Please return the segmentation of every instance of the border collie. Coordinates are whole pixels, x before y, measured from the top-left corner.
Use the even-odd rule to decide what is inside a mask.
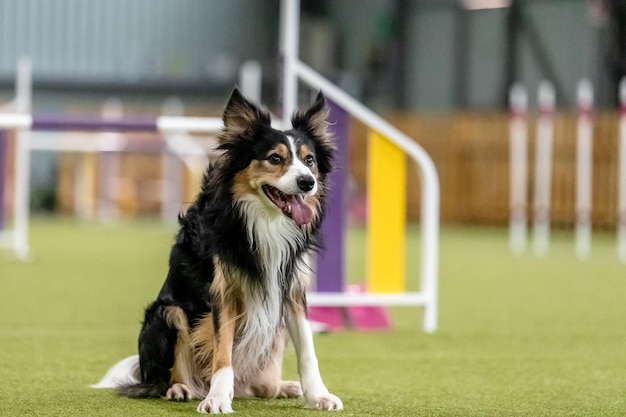
[[[320,247],[319,228],[324,216],[327,176],[331,169],[334,146],[327,129],[327,108],[321,91],[310,108],[295,113],[292,118],[292,130],[282,131],[272,128],[268,110],[249,101],[235,88],[223,113],[224,127],[218,138],[220,155],[204,175],[201,191],[186,213],[179,216],[180,228],[170,255],[168,276],[156,300],[147,307],[138,342],[139,354],[124,360],[112,368],[97,387],[116,387],[121,394],[131,397],[162,397],[178,401],[201,399],[197,409],[200,413],[231,413],[233,397],[285,398],[303,396],[307,407],[325,410],[343,409],[342,401],[328,391],[321,378],[314,349],[311,329],[306,317],[307,256]],[[288,334],[295,348],[300,382],[281,380],[282,360]]]

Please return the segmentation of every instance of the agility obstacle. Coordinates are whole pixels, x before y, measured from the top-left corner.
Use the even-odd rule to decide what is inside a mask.
[[[300,8],[298,0],[281,0],[281,37],[282,71],[281,94],[282,122],[275,122],[278,127],[289,126],[289,118],[297,103],[299,81],[316,90],[322,90],[329,100],[330,108],[329,125],[337,140],[339,168],[329,177],[331,188],[327,218],[322,228],[327,250],[315,261],[316,280],[314,288],[308,295],[309,306],[361,308],[381,306],[418,306],[424,308],[422,327],[427,332],[436,331],[438,317],[439,189],[439,180],[433,161],[421,146],[309,67],[298,60],[298,49]],[[0,129],[13,129],[17,131],[16,162],[16,175],[15,220],[12,246],[17,257],[24,259],[28,257],[28,208],[31,131],[148,132],[167,134],[177,132],[215,132],[222,127],[221,119],[166,116],[142,119],[118,119],[112,120],[38,116],[24,112],[0,115]],[[370,128],[370,157],[371,171],[369,175],[368,262],[366,292],[346,292],[345,269],[346,204],[344,200],[347,181],[347,167],[340,162],[348,159],[348,126],[349,116],[358,119]],[[421,172],[421,219],[420,292],[406,291],[404,264],[405,190],[407,156],[416,163]]]
[[[592,209],[593,135],[593,88],[589,80],[581,80],[577,87],[576,147],[575,206],[575,255],[582,260],[587,259],[591,253],[592,225],[591,217]],[[554,88],[551,83],[545,81],[540,84],[538,91],[538,101],[539,113],[537,119],[534,188],[533,244],[535,256],[544,256],[549,248],[551,191],[554,131],[554,109],[555,97]],[[511,113],[510,134],[510,244],[512,253],[521,254],[525,250],[527,238],[526,224],[527,198],[527,124],[526,91],[522,85],[514,85],[510,92],[510,109]],[[617,191],[617,254],[621,262],[626,263],[626,78],[620,81],[620,106]]]
[[[525,251],[527,240],[527,158],[527,109],[528,103],[527,92],[524,86],[517,84],[511,88],[509,96],[511,113],[510,134],[510,218],[510,248],[513,253],[520,254]]]

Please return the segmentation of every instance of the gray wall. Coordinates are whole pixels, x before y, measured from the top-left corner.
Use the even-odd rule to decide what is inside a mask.
[[[458,28],[458,2],[450,0],[409,0],[408,37],[405,47],[407,75],[408,105],[410,109],[429,111],[446,111],[455,107],[455,76],[460,72],[467,73],[467,107],[482,109],[498,108],[502,105],[505,87],[506,27],[507,9],[485,10],[467,12],[468,37],[465,41],[468,46],[466,68],[459,71],[455,57],[455,32]],[[525,13],[532,23],[562,87],[561,104],[573,103],[577,81],[587,76],[599,86],[606,84],[601,41],[602,30],[593,25],[588,13],[586,0],[524,0],[523,4]],[[372,27],[379,15],[392,7],[392,1],[366,0],[345,0],[333,4],[331,15],[344,40],[342,47],[345,51],[344,69],[357,73],[363,69],[366,56],[364,45],[375,38]],[[545,75],[542,71],[528,36],[522,35],[520,42],[518,81],[524,82],[532,92],[531,103],[534,99],[534,90]]]
[[[264,60],[276,55],[278,1],[238,0],[0,0],[0,77],[13,77],[17,60],[20,56],[29,55],[33,61],[35,76],[88,79],[93,78],[114,80],[169,77],[194,79],[209,76],[217,76],[237,65],[244,59]]]

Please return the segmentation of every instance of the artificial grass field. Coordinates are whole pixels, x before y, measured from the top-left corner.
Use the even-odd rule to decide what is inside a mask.
[[[314,337],[322,374],[328,388],[345,402],[341,416],[626,416],[626,266],[616,262],[613,234],[595,235],[591,260],[579,263],[573,255],[573,235],[568,232],[555,233],[550,255],[541,261],[529,255],[517,258],[508,253],[506,229],[444,228],[441,235],[440,284],[440,329],[430,336],[421,332],[421,312],[416,308],[394,309],[395,330],[378,333],[342,332]],[[133,400],[117,396],[112,391],[91,389],[87,386],[98,381],[109,367],[122,358],[135,352],[143,307],[155,297],[165,277],[168,252],[176,229],[149,222],[122,224],[108,227],[55,219],[35,219],[31,232],[34,262],[0,261],[0,416],[195,416],[197,402],[175,403],[162,400]],[[238,416],[314,416],[322,412],[303,409],[297,400],[234,400],[233,408]],[[355,229],[349,236],[349,274],[352,279],[363,276],[364,233]],[[419,235],[412,229],[409,236],[409,271],[416,277]],[[296,380],[295,355],[292,348],[286,356],[284,377]],[[416,280],[411,277],[410,289],[416,289]]]

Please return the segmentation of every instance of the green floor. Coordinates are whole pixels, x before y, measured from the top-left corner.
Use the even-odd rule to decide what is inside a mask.
[[[592,259],[581,263],[574,258],[572,233],[557,233],[550,255],[541,261],[529,255],[517,258],[508,254],[506,230],[498,229],[444,228],[441,237],[440,289],[440,330],[429,336],[419,330],[420,311],[414,307],[394,310],[395,330],[382,333],[341,333],[315,336],[322,374],[328,387],[345,402],[344,416],[626,416],[626,266],[615,261],[613,235],[595,235]],[[31,236],[35,260],[26,264],[0,259],[0,416],[193,416],[197,403],[172,403],[160,400],[129,400],[106,390],[89,389],[115,361],[134,353],[142,309],[156,294],[166,274],[166,261],[174,230],[147,221],[110,227],[40,219],[33,223]],[[320,413],[302,409],[298,401],[234,401],[234,408],[238,416],[314,416]],[[352,280],[363,276],[364,240],[362,231],[352,231],[349,241],[349,274]],[[419,236],[414,230],[409,237],[409,288],[416,289]],[[291,351],[286,358],[285,377],[295,378],[295,357]]]

